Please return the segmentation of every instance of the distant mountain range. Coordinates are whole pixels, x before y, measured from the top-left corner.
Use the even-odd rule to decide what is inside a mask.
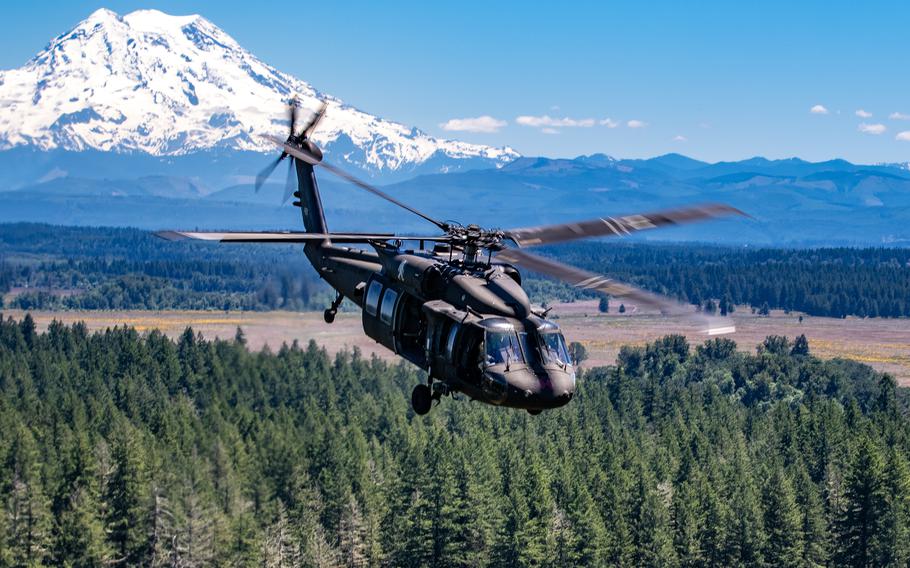
[[[0,184],[19,186],[59,172],[78,176],[93,166],[109,169],[153,158],[175,159],[191,155],[199,176],[218,175],[217,165],[228,156],[275,151],[261,135],[286,135],[285,108],[291,97],[298,96],[303,106],[314,110],[323,99],[329,108],[315,138],[333,160],[366,176],[387,181],[422,173],[500,166],[519,156],[514,150],[439,139],[414,128],[370,115],[262,62],[222,30],[201,16],[171,16],[155,10],[139,10],[123,16],[102,8],[53,41],[20,69],[0,71],[0,150],[21,149],[55,150],[43,163],[50,167],[26,171],[18,178],[0,177]],[[1,166],[22,154],[0,157]],[[208,183],[219,183],[217,176]]]
[[[502,167],[422,176],[384,186],[386,191],[434,216],[492,227],[516,227],[646,211],[697,202],[714,201],[735,205],[752,216],[641,234],[640,238],[650,240],[689,240],[733,244],[792,245],[849,245],[910,246],[910,171],[894,165],[857,165],[841,160],[813,163],[797,159],[773,160],[754,158],[737,162],[704,163],[675,153],[646,160],[623,160],[597,154],[573,159],[520,158]],[[280,205],[281,181],[277,179],[255,195],[248,181],[203,189],[190,176],[142,173],[136,177],[111,177],[107,179],[56,177],[0,195],[0,222],[27,220],[61,224],[124,225],[146,228],[300,228],[299,210]],[[324,173],[319,178],[330,227],[334,230],[368,230],[427,231],[424,222]]]
[[[330,160],[439,218],[487,226],[514,227],[652,210],[701,201],[720,201],[740,207],[753,217],[643,234],[641,239],[692,240],[744,244],[843,245],[910,245],[910,164],[857,165],[841,160],[812,163],[798,159],[772,160],[758,157],[736,162],[707,163],[677,154],[632,160],[597,154],[569,159],[519,156],[514,150],[438,139],[410,127],[367,114],[262,62],[203,16],[174,17],[151,9],[123,15],[100,9],[71,30],[59,36],[20,69],[0,71],[0,220],[85,225],[117,225],[147,228],[300,228],[299,210],[279,204],[283,181],[279,174],[258,194],[252,193],[253,176],[276,154],[260,136],[283,133],[282,109],[294,94],[310,109],[325,99],[330,108],[315,137]],[[427,231],[424,222],[325,174],[319,176],[331,229]]]

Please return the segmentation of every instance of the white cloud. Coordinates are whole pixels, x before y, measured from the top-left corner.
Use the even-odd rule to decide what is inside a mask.
[[[558,129],[547,127],[541,129],[541,132],[547,134],[559,134],[560,131]]]
[[[889,119],[896,120],[910,120],[910,115],[899,112],[894,112],[889,115]]]
[[[637,120],[633,119],[626,122],[627,127],[635,129],[639,128],[643,128],[647,126],[647,123],[640,120]]]
[[[461,132],[490,133],[498,132],[502,128],[507,125],[506,121],[500,120],[487,115],[471,118],[457,118],[451,119],[439,125],[443,130]]]
[[[827,108],[823,105],[817,104],[810,108],[809,112],[813,114],[827,115],[829,112]]]
[[[896,135],[895,139],[901,141],[910,141],[910,131],[902,131]]]
[[[575,119],[567,117],[561,118],[553,118],[548,115],[538,116],[531,116],[524,115],[516,117],[516,123],[521,125],[540,128],[547,127],[551,128],[568,127],[593,127],[596,121],[592,118],[580,119]]]
[[[677,135],[671,140],[678,142],[687,142],[688,140],[685,136],[681,135]]]
[[[600,119],[599,124],[607,127],[608,128],[614,128],[618,127],[620,123],[617,121],[610,118],[605,118],[601,120]]]
[[[861,123],[858,127],[858,131],[866,134],[879,135],[884,133],[887,129],[885,125],[879,123],[873,124]]]
[[[855,111],[855,115],[858,117],[863,118],[870,118],[873,116],[872,113],[868,112],[863,109],[859,109]]]

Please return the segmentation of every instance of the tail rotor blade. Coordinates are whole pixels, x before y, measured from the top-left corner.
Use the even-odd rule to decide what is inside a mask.
[[[294,158],[290,157],[288,161],[288,170],[286,180],[285,189],[282,201],[283,205],[289,200],[295,189],[295,167]]]
[[[298,104],[298,99],[295,97],[290,100],[288,112],[289,114],[288,118],[289,126],[289,138],[291,138],[295,135],[296,123],[296,111]]]
[[[324,100],[321,105],[319,110],[315,113],[310,123],[304,130],[304,138],[309,139],[313,133],[316,129],[318,125],[325,115],[327,104]]]
[[[257,193],[265,182],[269,178],[276,168],[281,160],[287,155],[282,153],[279,157],[263,169],[256,177],[254,188]]]

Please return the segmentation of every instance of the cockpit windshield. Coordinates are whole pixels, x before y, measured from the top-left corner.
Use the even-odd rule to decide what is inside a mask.
[[[545,363],[556,362],[565,365],[571,364],[571,359],[563,336],[558,330],[554,331],[540,329],[539,333],[541,348],[541,352]]]
[[[527,335],[524,333],[517,333],[514,331],[491,331],[487,330],[485,336],[485,363],[488,365],[524,363],[525,359],[524,353],[527,353]]]

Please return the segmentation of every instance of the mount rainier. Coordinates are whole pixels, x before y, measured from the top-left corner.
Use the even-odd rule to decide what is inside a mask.
[[[315,137],[331,160],[373,177],[396,179],[416,174],[501,166],[519,156],[514,150],[439,139],[418,130],[362,112],[261,61],[215,25],[201,16],[171,16],[155,10],[139,10],[123,16],[101,8],[68,32],[53,39],[49,45],[19,69],[0,71],[0,150],[78,152],[97,157],[99,152],[153,157],[173,162],[183,156],[202,153],[214,154],[275,152],[260,135],[285,133],[281,110],[292,96],[297,96],[304,107],[317,108],[319,98],[328,102],[328,112]],[[59,175],[75,173],[62,170]]]

